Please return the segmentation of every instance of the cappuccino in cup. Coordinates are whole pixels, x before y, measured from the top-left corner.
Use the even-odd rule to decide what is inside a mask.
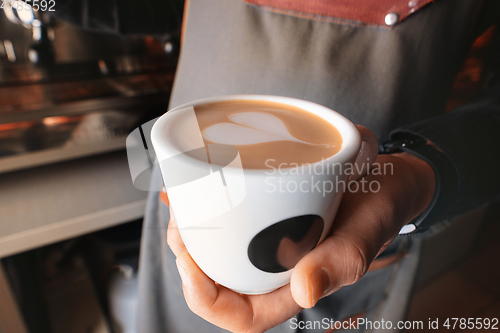
[[[328,182],[349,179],[348,175],[316,172],[334,164],[359,163],[368,159],[374,162],[378,148],[376,141],[365,139],[351,122],[333,110],[314,103],[291,98],[259,95],[238,95],[204,99],[180,106],[168,112],[154,124],[151,137],[161,170],[173,214],[185,245],[191,256],[201,269],[213,280],[239,293],[256,294],[269,292],[289,283],[292,270],[296,263],[323,240],[331,226],[342,197],[342,191],[332,191],[328,193],[300,190],[282,193],[270,190],[269,183],[274,176],[279,181],[303,184],[310,182]],[[273,173],[270,169],[271,165],[286,169],[308,165],[301,173]]]

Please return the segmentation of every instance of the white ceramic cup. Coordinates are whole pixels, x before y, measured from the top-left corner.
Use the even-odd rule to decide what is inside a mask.
[[[261,95],[233,95],[202,99],[172,109],[157,120],[151,132],[152,143],[160,166],[172,210],[182,238],[191,256],[197,264],[211,279],[237,292],[247,294],[260,294],[269,292],[289,283],[293,267],[298,260],[323,240],[331,226],[343,195],[342,185],[362,177],[368,167],[358,168],[364,170],[353,175],[346,172],[352,164],[358,166],[373,162],[377,156],[378,146],[375,136],[364,128],[359,129],[345,117],[330,109],[315,103],[292,98]],[[216,156],[217,146],[204,148],[201,135],[186,134],[189,143],[181,149],[175,142],[184,138],[172,137],[172,133],[184,133],[175,127],[181,117],[192,117],[192,127],[197,127],[193,107],[198,105],[227,100],[258,100],[274,102],[295,106],[314,114],[333,124],[341,134],[343,141],[340,151],[335,155],[300,170],[299,175],[289,169],[242,169],[237,150],[223,166],[216,167],[186,154],[186,148]],[[277,190],[278,181],[285,185],[284,191]]]

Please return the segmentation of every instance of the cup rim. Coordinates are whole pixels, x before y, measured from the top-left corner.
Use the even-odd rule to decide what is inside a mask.
[[[341,148],[336,154],[322,160],[309,163],[312,166],[321,163],[329,163],[348,160],[354,155],[357,155],[361,146],[361,136],[355,125],[349,119],[332,109],[317,103],[296,98],[272,95],[250,94],[240,94],[236,95],[224,95],[198,99],[175,107],[169,110],[156,121],[151,130],[151,139],[156,152],[159,141],[162,149],[171,151],[175,154],[182,154],[182,151],[177,148],[162,136],[159,128],[162,124],[162,118],[173,111],[178,111],[185,108],[200,106],[198,105],[231,100],[260,100],[290,105],[300,108],[307,112],[310,112],[322,118],[337,128],[341,134],[343,140]],[[194,164],[199,164],[204,167],[206,163],[188,155],[185,155],[187,160]],[[263,169],[244,169],[245,173],[260,173],[270,170],[263,167]],[[296,168],[295,166],[284,167],[279,170],[287,170]],[[226,166],[227,169],[231,169],[231,166]]]

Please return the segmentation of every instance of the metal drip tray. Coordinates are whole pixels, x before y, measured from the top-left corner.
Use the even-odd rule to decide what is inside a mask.
[[[124,148],[126,136],[140,124],[160,115],[166,111],[173,78],[172,73],[156,73],[158,74],[139,75],[81,81],[38,84],[4,87],[0,89],[0,173],[117,150]]]
[[[124,148],[126,136],[135,126],[140,117],[138,113],[123,111],[102,111],[73,116],[57,116],[47,117],[34,121],[22,121],[4,124],[0,124],[0,173],[96,154],[117,150]]]

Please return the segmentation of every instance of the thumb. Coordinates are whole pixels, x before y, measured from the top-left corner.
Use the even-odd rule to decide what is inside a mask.
[[[414,156],[405,153],[401,154],[378,156],[377,163],[390,163],[394,168],[394,173],[386,175],[367,175],[363,179],[369,181],[377,181],[380,185],[380,192],[368,192],[345,193],[343,199],[329,235],[326,239],[297,263],[292,274],[291,283],[291,289],[294,299],[301,307],[308,308],[314,306],[319,299],[332,293],[342,287],[357,282],[366,272],[370,264],[377,254],[396,237],[401,227],[415,218],[428,206],[434,193],[435,181],[433,170],[427,163]]]
[[[366,273],[370,264],[382,247],[397,235],[398,227],[387,225],[391,218],[380,206],[378,198],[366,196],[360,200],[354,194],[350,200],[344,200],[341,209],[334,222],[334,228],[326,239],[297,263],[292,274],[291,283],[292,294],[297,304],[304,308],[313,307],[319,299],[328,295],[339,289],[343,286],[355,283]],[[378,209],[374,209],[375,203],[371,204],[370,199],[376,200]]]
[[[360,245],[353,241],[345,239],[339,236],[332,236],[327,239],[314,251],[309,254],[296,266],[292,275],[291,284],[291,289],[293,297],[297,304],[304,308],[311,308],[322,298],[333,293],[343,286],[355,283],[365,274],[368,269],[369,265],[378,251],[372,246],[368,242],[364,242]]]

